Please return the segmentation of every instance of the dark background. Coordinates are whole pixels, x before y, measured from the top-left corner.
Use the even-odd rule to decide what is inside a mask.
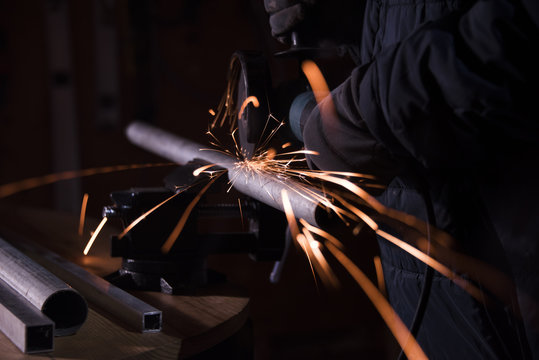
[[[229,58],[235,50],[261,50],[269,59],[274,86],[295,76],[298,64],[293,60],[275,60],[271,54],[287,48],[272,38],[262,0],[149,1],[145,0],[71,1],[0,1],[0,184],[61,171],[113,165],[159,162],[163,160],[130,144],[123,134],[125,126],[135,119],[141,119],[177,134],[207,144],[208,109],[216,107],[224,91]],[[316,286],[305,257],[293,248],[286,262],[281,283],[271,285],[268,279],[273,263],[254,262],[244,255],[213,256],[210,260],[213,267],[226,273],[230,281],[245,285],[250,294],[256,359],[382,359],[395,357],[395,344],[373,307],[357,285],[334,263],[334,268],[343,284],[338,291]],[[56,211],[79,212],[82,193],[89,193],[88,216],[100,218],[102,206],[109,204],[108,194],[112,191],[142,186],[159,186],[170,168],[151,168],[95,176],[46,186],[20,193],[0,201],[6,204],[51,208]],[[375,277],[372,259],[378,250],[372,237],[364,235],[349,247],[348,253],[374,281]],[[348,68],[329,64],[327,74],[333,75],[332,82],[337,83]]]

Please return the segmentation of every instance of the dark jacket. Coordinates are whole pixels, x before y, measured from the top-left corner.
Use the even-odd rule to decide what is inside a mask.
[[[539,46],[539,3],[535,0],[510,1],[392,0],[367,1],[360,53],[361,64],[344,83],[332,92],[338,116],[334,118],[311,116],[304,125],[303,136],[307,148],[316,150],[322,155],[309,159],[316,167],[327,170],[351,170],[381,174],[390,183],[379,199],[387,206],[427,220],[426,201],[431,202],[434,210],[432,222],[455,238],[448,264],[482,290],[483,300],[475,298],[456,284],[438,273],[434,274],[426,309],[418,334],[418,341],[429,357],[437,359],[512,359],[539,358],[539,199],[539,188],[534,174],[539,161],[539,58],[536,50]],[[384,271],[390,302],[407,325],[412,322],[424,279],[424,264],[384,240],[379,239]],[[399,229],[387,227],[388,231],[399,235]]]

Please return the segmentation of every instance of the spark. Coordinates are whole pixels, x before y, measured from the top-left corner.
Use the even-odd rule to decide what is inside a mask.
[[[336,118],[337,112],[328,86],[322,73],[316,64],[312,60],[307,60],[302,63],[301,67],[310,85],[320,113],[321,118],[330,121]]]
[[[373,304],[405,353],[408,359],[427,359],[425,354],[413,336],[392,307],[383,295],[361,270],[340,250],[329,242],[325,245],[328,249],[350,274],[365,293]]]
[[[209,109],[208,111],[210,115],[211,114],[213,116],[217,115],[216,114],[214,110],[213,109]]]
[[[481,301],[483,297],[482,292],[475,286],[435,259],[400,239],[379,229],[376,233],[424,263],[430,266],[442,274],[469,293],[475,298]]]
[[[231,133],[231,137],[234,143],[236,151],[236,157],[239,158],[240,158],[243,153],[241,150],[240,146],[239,146],[235,136],[237,129],[236,129]]]
[[[440,245],[430,243],[430,253],[442,262],[447,264],[463,273],[468,274],[469,277],[478,281],[493,294],[499,299],[509,306],[512,306],[514,299],[514,291],[515,285],[511,279],[506,274],[495,268],[481,261],[440,246]],[[536,300],[532,300],[530,296],[521,290],[519,296],[526,298],[531,302],[536,303]],[[426,239],[419,239],[419,247],[426,248],[428,245]]]
[[[284,210],[289,226],[293,238],[297,238],[300,234],[299,228],[294,215],[292,206],[289,198],[288,193],[284,188],[281,192],[283,206]]]
[[[303,228],[303,233],[307,239],[309,246],[308,248],[310,257],[313,258],[313,263],[315,266],[320,277],[326,286],[336,288],[340,288],[340,283],[329,265],[322,252],[321,249],[322,246],[320,242],[316,241],[311,233],[305,228]]]
[[[311,150],[309,150],[303,149],[305,150],[300,150],[291,152],[275,154],[273,155],[278,156],[284,156],[301,154],[304,155],[319,155],[319,153],[315,151]],[[271,160],[274,158],[270,158],[267,160]]]
[[[42,176],[30,178],[6,184],[0,186],[0,199],[13,195],[20,192],[55,183],[60,181],[107,173],[123,171],[128,170],[154,167],[169,166],[175,165],[175,163],[155,163],[151,164],[141,164],[123,165],[109,166],[79,170],[63,171],[65,172],[54,173]]]
[[[368,174],[355,172],[335,171],[310,170],[307,170],[309,174],[313,173],[314,174],[318,173],[319,174],[323,174],[335,176],[342,176],[367,179],[376,180],[376,177],[372,175]],[[318,155],[318,153],[314,151],[310,150],[302,150],[305,151],[312,151],[314,155]]]
[[[344,249],[344,245],[336,238],[327,232],[321,229],[310,224],[306,221],[303,219],[299,219],[300,223],[309,231],[318,235],[329,241],[342,250]]]
[[[481,300],[485,296],[476,286],[458,274],[466,274],[471,278],[479,281],[502,298],[501,290],[514,289],[514,284],[502,276],[499,283],[491,268],[487,265],[450,250],[457,243],[448,233],[436,228],[431,228],[431,244],[425,231],[429,224],[414,216],[385,206],[367,192],[365,188],[386,188],[381,184],[376,183],[377,177],[372,175],[350,172],[307,170],[295,166],[305,164],[305,155],[317,155],[307,149],[296,152],[276,153],[274,149],[267,149],[268,145],[275,134],[284,124],[269,113],[263,132],[265,134],[270,123],[275,125],[267,137],[259,139],[253,156],[249,159],[238,157],[235,167],[248,173],[256,173],[271,176],[283,185],[282,198],[282,206],[295,242],[307,256],[314,276],[313,263],[316,267],[318,255],[313,255],[318,250],[323,255],[320,243],[310,237],[314,234],[325,239],[326,248],[340,251],[344,257],[344,246],[332,235],[307,223],[302,219],[298,219],[302,226],[301,232],[287,192],[293,192],[310,201],[318,204],[328,212],[334,212],[346,226],[351,225],[353,234],[358,235],[363,226],[367,225],[379,236],[387,240],[439,272],[467,291],[475,298]],[[311,61],[303,61],[302,69],[309,82],[317,102],[320,106],[321,116],[329,119],[336,114],[330,91],[319,68]],[[224,114],[228,114],[232,134],[237,122],[237,108],[233,101],[237,98],[232,95],[237,85],[238,63],[237,59],[231,63],[229,81],[227,90]],[[396,225],[405,235],[415,241],[416,247],[380,229],[378,224]],[[380,258],[375,263],[380,291],[384,291]],[[233,134],[236,155],[242,153]],[[427,242],[432,246],[430,253],[423,248]],[[216,117],[214,124],[220,119],[223,125],[225,117]],[[291,142],[279,146],[283,149],[290,147]],[[231,177],[230,184],[234,183],[235,179]],[[226,150],[229,155],[233,152]],[[335,185],[338,191],[334,191]]]
[[[311,259],[308,243],[307,237],[302,233],[300,233],[299,229],[288,194],[288,193],[284,188],[281,192],[282,201],[285,214],[292,237],[299,244],[306,256],[312,273],[316,288],[318,289],[318,285],[316,279],[315,273]]]
[[[217,166],[217,164],[210,164],[203,166],[193,171],[193,175],[196,177],[200,175],[201,173],[210,168]]]
[[[334,197],[340,201],[349,210],[354,214],[366,224],[374,231],[378,231],[379,227],[375,220],[364,212],[359,209],[348,202],[341,197],[335,194],[334,193]]]
[[[243,211],[242,210],[241,200],[238,197],[237,201],[238,199],[238,204],[240,215],[242,225],[242,229],[244,229],[245,228],[244,223]]]
[[[238,114],[238,118],[241,119],[244,111],[248,104],[251,103],[252,103],[255,108],[258,108],[259,106],[259,101],[256,96],[248,96],[243,102],[241,106]]]
[[[83,196],[83,197],[80,214],[79,224],[78,235],[81,236],[83,235],[84,225],[85,221],[87,204],[89,195],[86,192]]]
[[[96,229],[93,233],[84,250],[83,249],[83,254],[86,255],[87,255],[95,240],[100,232],[107,221],[108,219],[107,217],[103,217],[103,218],[100,223]]]
[[[335,176],[331,175],[331,172],[309,172],[309,176],[323,180],[334,184],[339,185],[356,195],[363,200],[366,201],[369,206],[374,209],[378,212],[383,213],[387,212],[387,208],[378,201],[366,191],[359,186],[352,182],[348,180]]]
[[[482,297],[480,290],[475,286],[439,261],[392,235],[379,229],[378,223],[370,216],[352,204],[336,193],[328,193],[317,195],[301,185],[290,186],[290,182],[282,182],[288,189],[302,194],[307,197],[311,197],[315,201],[319,201],[338,215],[346,216],[361,220],[380,236],[391,242],[421,261],[435,269],[467,291],[474,297],[478,299]],[[301,170],[295,170],[288,168],[288,164],[283,166],[283,162],[273,159],[266,159],[263,152],[258,158],[238,163],[250,171],[267,172],[286,177],[293,175],[297,175],[321,180],[338,185],[342,187],[365,202],[368,207],[389,218],[395,218],[416,229],[425,224],[413,216],[395,211],[384,206],[359,186],[346,179],[336,176],[332,172]],[[284,211],[289,222],[293,236],[297,238],[300,233],[293,215],[292,208],[287,192],[282,193]],[[332,197],[338,200],[345,208],[338,207],[329,201],[328,197]],[[352,173],[339,173],[349,175],[360,175]],[[321,231],[317,231],[318,235],[324,236]]]
[[[368,215],[340,197],[339,199],[344,205],[380,236],[391,242],[421,261],[435,269],[464,289],[477,299],[482,297],[481,292],[478,288],[438,261],[423,252],[392,235],[380,229],[377,223]],[[312,175],[342,186],[368,202],[372,207],[376,207],[379,212],[388,212],[386,207],[381,204],[364,190],[347,180],[321,173]]]
[[[396,237],[384,231],[380,230],[376,221],[353,205],[347,202],[336,194],[331,194],[345,205],[347,209],[351,211],[380,236],[391,242],[426,264],[432,267],[469,293],[476,299],[481,300],[483,297],[481,290],[439,261]],[[397,220],[407,225],[423,234],[419,239],[423,243],[427,242],[425,237],[423,232],[426,227],[425,223],[411,215],[392,209],[386,207],[380,203],[364,190],[357,185],[345,179],[333,176],[328,172],[309,173],[312,177],[319,178],[343,187],[363,200],[372,208],[385,217],[386,220]],[[440,239],[438,242],[443,244],[452,243],[450,236],[437,229],[431,228],[434,239]],[[483,276],[478,276],[477,280],[487,281],[488,276],[483,271]],[[475,266],[469,264],[467,272],[478,274],[474,270]],[[456,255],[454,254],[446,260],[457,259]],[[480,265],[477,261],[473,264]]]
[[[415,339],[393,308],[382,294],[359,268],[340,250],[328,240],[325,246],[345,268],[366,294],[380,314],[390,330],[409,359],[428,359]],[[298,226],[286,190],[282,190],[283,205],[291,233],[307,255],[314,276],[313,262],[316,266],[316,262],[310,260],[314,249],[320,250],[318,247],[305,245],[316,240],[307,238],[309,232],[299,233]],[[328,274],[323,270],[318,275],[325,274],[320,277],[330,282],[332,281],[324,276]],[[321,253],[318,256],[324,257]],[[319,257],[312,255],[317,259]]]
[[[144,213],[132,222],[118,235],[118,239],[122,239],[128,232],[144,219],[156,210],[177,196],[184,191],[188,189],[187,188],[177,192],[152,208]]]
[[[376,275],[378,284],[378,288],[383,295],[387,297],[387,291],[386,291],[384,278],[381,260],[380,256],[374,256],[373,260],[376,272]]]
[[[379,213],[393,219],[398,220],[409,226],[422,232],[425,225],[425,223],[414,217],[408,214],[397,211],[386,207],[379,202],[362,188],[346,179],[330,175],[328,172],[309,172],[310,177],[318,178],[341,186],[365,201],[368,205]],[[376,222],[372,218],[356,207],[346,201],[335,194],[331,194],[336,197],[351,211],[362,220],[370,227],[381,236],[391,241],[398,239],[380,230]],[[415,249],[414,254],[423,254],[422,258],[434,264],[440,268],[442,268],[441,264],[430,257],[424,254],[420,251],[399,240],[401,247],[405,244],[409,246],[408,250],[412,251],[411,248]],[[446,267],[445,273],[450,274],[452,278],[460,282],[460,279],[451,271]],[[433,229],[433,233],[436,233],[440,237],[445,238],[449,237],[440,231]],[[462,284],[468,283],[462,279]],[[444,243],[450,242],[446,240]]]
[[[276,149],[271,148],[269,150],[268,148],[266,155],[266,159],[270,161],[274,159],[277,154],[275,150]]]
[[[239,60],[237,57],[233,57],[229,65],[229,70],[227,76],[227,86],[218,106],[214,119],[210,125],[211,130],[217,126],[223,127],[226,122],[229,121],[230,131],[236,127],[237,119],[236,97],[239,78],[241,70],[241,65]]]
[[[290,169],[290,160],[275,159],[279,156],[268,150],[261,152],[256,156],[249,160],[238,161],[236,165],[248,171],[266,173],[280,176],[284,179],[292,177],[317,179],[340,186],[361,200],[365,202],[367,207],[388,218],[396,219],[416,229],[420,229],[425,223],[410,215],[387,208],[379,202],[366,191],[356,184],[339,176],[360,177],[367,177],[360,173],[300,170]],[[391,242],[421,261],[434,268],[467,291],[476,298],[482,296],[479,289],[437,260],[385,231],[380,230],[377,221],[335,192],[319,194],[300,183],[293,186],[291,182],[281,181],[286,188],[314,201],[318,201],[343,219],[347,216],[353,220],[360,220],[367,225],[380,236]],[[282,204],[294,238],[298,238],[301,233],[294,217],[288,194],[283,188],[282,197]],[[339,248],[339,244],[334,237],[330,237],[320,229],[312,231],[331,240]],[[307,154],[309,150],[300,150],[302,151],[286,153],[290,155]],[[330,198],[337,199],[345,208],[337,206],[331,202]],[[306,247],[302,246],[305,252]]]
[[[211,186],[224,172],[218,175],[209,181],[199,193],[195,197],[189,204],[182,215],[176,226],[171,233],[161,248],[162,253],[167,254],[170,250],[178,238],[186,223],[192,211],[203,195]]]
[[[299,244],[308,261],[315,285],[315,286],[318,292],[320,290],[319,289],[313,264],[312,258],[310,255],[310,246],[308,243],[308,241],[303,233],[299,233],[297,237],[295,237],[296,242]]]
[[[304,73],[310,85],[316,100],[318,104],[325,98],[330,94],[329,88],[326,82],[322,73],[318,67],[313,61],[309,60],[304,60],[301,66]]]
[[[291,142],[287,142],[282,145],[281,146],[282,150],[283,149],[290,147],[292,144]]]
[[[286,124],[282,121],[280,121],[271,114],[269,114],[263,129],[262,134],[265,134],[269,125],[270,125],[270,120],[272,120],[278,125],[272,129],[269,134],[265,136],[262,142],[260,144],[260,139],[256,147],[258,149],[262,149],[266,148],[275,135],[279,130],[279,129]]]

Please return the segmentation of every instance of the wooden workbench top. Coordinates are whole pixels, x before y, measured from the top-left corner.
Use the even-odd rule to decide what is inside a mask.
[[[139,333],[125,326],[109,314],[99,312],[90,304],[88,318],[76,335],[55,338],[54,351],[50,353],[27,355],[22,353],[0,332],[0,359],[103,359],[107,360],[132,358],[143,359],[170,359],[185,358],[205,350],[228,338],[241,328],[247,319],[249,299],[244,289],[228,283],[222,283],[206,287],[189,296],[170,295],[153,292],[131,292],[136,296],[162,311],[163,315],[163,330],[158,333]],[[0,211],[0,230],[19,235],[42,245],[100,277],[119,269],[121,259],[109,257],[110,235],[119,233],[118,229],[111,225],[105,226],[97,239],[88,256],[81,254],[92,231],[97,225],[98,221],[94,219],[86,219],[85,234],[80,238],[77,233],[79,220],[77,216],[41,209],[9,207],[1,206]],[[6,241],[11,241],[7,235]]]

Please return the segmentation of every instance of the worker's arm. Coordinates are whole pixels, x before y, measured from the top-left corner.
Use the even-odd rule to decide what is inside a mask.
[[[319,151],[322,155],[311,158],[317,167],[324,168],[329,164],[347,164],[353,166],[368,164],[373,167],[386,150],[395,157],[414,160],[427,167],[444,168],[471,166],[493,152],[510,150],[517,144],[537,145],[539,136],[539,59],[536,50],[539,44],[538,7],[532,0],[521,3],[510,1],[485,1],[477,3],[465,13],[456,13],[438,21],[425,24],[404,40],[383,51],[369,64],[355,70],[347,81],[332,92],[338,115],[319,117],[316,109],[304,122],[303,135],[307,148]],[[382,161],[381,168],[385,169],[389,163]]]

